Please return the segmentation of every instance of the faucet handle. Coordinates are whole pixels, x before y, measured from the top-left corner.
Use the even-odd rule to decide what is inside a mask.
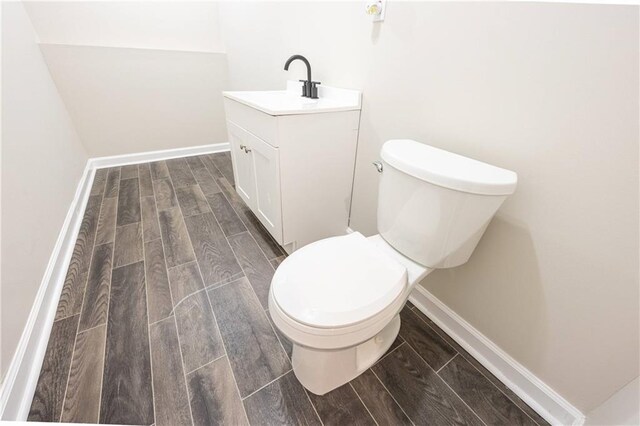
[[[310,88],[308,84],[308,81],[303,79],[300,79],[299,82],[302,82],[302,97],[309,97],[310,95]]]
[[[318,99],[318,90],[317,85],[321,84],[321,82],[313,81],[312,80],[310,90],[309,97],[313,99]]]

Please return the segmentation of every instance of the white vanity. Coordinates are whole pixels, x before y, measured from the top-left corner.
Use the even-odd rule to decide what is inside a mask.
[[[286,91],[241,91],[223,92],[228,130],[237,192],[279,244],[290,253],[307,244],[320,239],[344,234],[348,225],[362,96],[359,91],[319,86],[319,99],[301,98],[301,82],[288,82]]]

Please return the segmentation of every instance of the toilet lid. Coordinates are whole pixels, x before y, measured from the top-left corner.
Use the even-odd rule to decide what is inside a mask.
[[[284,260],[275,273],[272,282],[273,299],[286,314],[296,321],[313,327],[326,328],[349,326],[366,320],[374,316],[391,304],[405,290],[407,279],[406,268],[383,253],[358,232],[344,236],[325,239],[308,245],[300,249]]]

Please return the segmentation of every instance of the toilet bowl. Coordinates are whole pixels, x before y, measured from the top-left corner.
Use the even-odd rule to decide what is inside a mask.
[[[353,379],[372,365],[391,345],[399,332],[400,324],[399,314],[412,288],[432,270],[403,257],[378,235],[366,239],[362,234],[355,232],[349,235],[330,238],[305,246],[286,258],[278,268],[271,285],[269,297],[269,311],[276,326],[293,344],[292,360],[294,371],[300,382],[311,392],[321,395]]]
[[[275,325],[293,344],[292,361],[294,372],[303,386],[315,394],[322,395],[352,380],[376,362],[394,342],[400,329],[399,313],[414,287],[434,269],[457,266],[467,261],[496,211],[517,185],[517,175],[513,172],[410,140],[393,140],[385,143],[381,152],[382,174],[379,187],[378,218],[379,234],[367,238],[358,232],[317,241],[299,249],[283,261],[274,274],[269,292],[269,311]]]

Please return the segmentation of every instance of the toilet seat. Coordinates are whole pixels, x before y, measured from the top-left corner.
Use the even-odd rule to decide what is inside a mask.
[[[366,321],[383,311],[406,289],[407,273],[404,267],[381,251],[361,234],[356,232],[349,235],[325,239],[306,246],[289,256],[279,267],[273,278],[271,288],[274,300],[282,311],[290,318],[303,325],[314,328],[331,329],[349,327]]]

